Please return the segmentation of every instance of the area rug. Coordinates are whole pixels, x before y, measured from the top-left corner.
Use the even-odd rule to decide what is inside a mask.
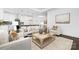
[[[42,49],[40,49],[37,45],[32,42],[31,45],[32,50],[71,50],[72,44],[73,44],[73,40],[61,37],[56,37],[56,39],[50,44]]]

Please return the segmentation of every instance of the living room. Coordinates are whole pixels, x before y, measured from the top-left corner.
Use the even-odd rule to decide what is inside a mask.
[[[77,42],[79,42],[78,38],[79,40],[79,36],[78,29],[79,31],[78,23],[79,23],[78,19],[79,13],[79,9],[77,8],[0,8],[0,35],[2,35],[2,37],[0,39],[1,42],[0,43],[1,44],[0,47],[1,50],[79,50],[79,43]],[[6,23],[2,23],[5,21]],[[7,22],[9,24],[6,24]],[[6,38],[3,38],[4,37]]]
[[[47,25],[50,30],[50,32],[53,26],[55,26],[56,27],[57,26],[60,29],[56,31],[53,31],[53,33],[54,33],[59,36],[57,36],[57,39],[58,37],[62,37],[62,38],[59,39],[64,39],[64,38],[70,39],[70,40],[73,40],[73,43],[71,44],[71,47],[70,50],[78,50],[79,49],[79,43],[78,42],[79,42],[79,33],[78,33],[79,31],[78,30],[79,30],[78,24],[79,22],[78,22],[78,19],[79,17],[78,16],[79,16],[79,13],[78,12],[79,12],[79,9],[78,8],[55,8],[47,12]],[[62,46],[63,45],[65,46],[65,44],[61,44],[62,45],[54,43],[55,41],[53,42],[54,44],[51,43],[50,45],[44,48],[44,50],[47,50],[48,49],[48,50],[53,50],[54,49],[54,50],[65,50],[63,48],[67,48]],[[68,20],[65,18],[65,16],[68,17],[69,20],[65,22],[65,21],[63,21],[63,20]],[[32,49],[40,49],[36,47]],[[62,21],[61,19],[63,19]],[[57,41],[57,43],[59,42]],[[56,44],[55,46],[54,44]],[[52,47],[54,45],[54,47]],[[61,46],[61,48],[59,48]],[[64,41],[63,42],[65,43]],[[60,46],[57,45],[60,45]],[[63,38],[63,37],[65,37]],[[32,45],[34,45],[32,44]],[[69,16],[68,16],[69,15]],[[58,20],[57,20],[58,19]],[[60,19],[60,20],[59,19]],[[60,22],[61,21],[61,22]],[[61,40],[62,41],[62,40]],[[61,42],[62,43],[62,42]],[[68,43],[67,43],[68,44]],[[57,46],[57,47],[56,46]],[[51,48],[50,47],[51,47]],[[56,48],[55,47],[56,47]]]
[[[79,12],[79,8],[59,8],[61,9],[49,11],[48,14],[48,19],[47,17],[48,21],[48,27],[52,28],[50,27],[55,24],[61,28],[61,31],[60,31],[62,35],[62,37],[69,38],[70,39],[74,39],[72,40],[76,42],[73,44],[74,46],[75,47],[71,49],[74,49],[78,50],[79,49],[78,45],[79,46],[78,42],[79,42],[78,38],[79,40],[79,32],[78,34],[79,30],[78,32],[79,28],[78,26],[79,22],[78,17],[79,19],[78,15],[79,17],[79,13],[77,12]],[[69,23],[65,24],[67,23],[56,23],[56,15],[66,14],[64,13],[69,13],[69,19],[70,17]]]
[[[79,59],[79,20],[79,1],[77,0],[0,0],[0,59]]]

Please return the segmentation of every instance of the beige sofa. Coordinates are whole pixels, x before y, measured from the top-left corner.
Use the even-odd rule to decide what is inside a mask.
[[[31,37],[23,38],[22,36],[20,39],[10,42],[0,45],[0,50],[30,50],[31,48]]]

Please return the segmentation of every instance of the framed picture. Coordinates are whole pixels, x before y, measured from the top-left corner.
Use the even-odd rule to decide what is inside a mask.
[[[58,24],[69,24],[70,22],[70,13],[63,13],[65,14],[60,14],[55,16],[55,22]]]

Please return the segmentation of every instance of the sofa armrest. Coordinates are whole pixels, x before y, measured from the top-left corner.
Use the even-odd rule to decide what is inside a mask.
[[[20,39],[10,42],[7,43],[0,46],[0,50],[30,50],[31,48],[31,38],[29,37],[25,38],[21,37]]]

